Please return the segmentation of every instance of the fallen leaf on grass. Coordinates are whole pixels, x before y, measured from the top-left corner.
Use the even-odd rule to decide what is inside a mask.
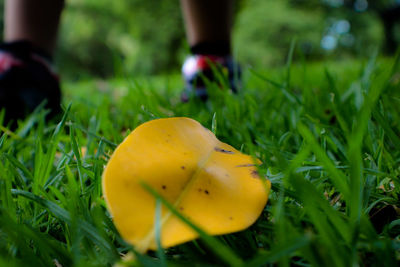
[[[194,120],[187,118],[169,118],[150,121],[139,126],[118,146],[107,165],[103,174],[103,192],[116,227],[124,238],[142,252],[156,249],[154,220],[156,204],[156,199],[141,185],[144,183],[152,188],[176,208],[183,215],[210,235],[224,234],[242,230],[254,223],[261,213],[267,201],[271,183],[258,175],[256,164],[261,162],[241,153],[230,145],[220,142],[213,133]],[[162,207],[161,220],[161,245],[166,248],[197,238],[198,234],[191,228],[176,217],[166,207]]]

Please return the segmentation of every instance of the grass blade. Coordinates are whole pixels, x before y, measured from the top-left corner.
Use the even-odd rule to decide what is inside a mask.
[[[217,255],[225,262],[231,266],[242,266],[243,264],[242,260],[236,256],[236,254],[231,251],[228,247],[224,245],[214,237],[209,235],[181,214],[166,200],[153,189],[145,183],[142,183],[142,186],[152,195],[157,199],[159,199],[172,213],[174,215],[185,223],[191,228],[198,233],[200,237],[211,250]]]

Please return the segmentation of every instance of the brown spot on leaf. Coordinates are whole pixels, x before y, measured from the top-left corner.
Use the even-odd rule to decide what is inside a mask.
[[[198,192],[202,192],[202,189],[200,188],[199,187]]]
[[[254,178],[260,178],[259,174],[257,170],[252,170],[251,172],[251,176]]]
[[[181,169],[184,170],[185,170],[185,166],[181,166]]]
[[[165,190],[167,188],[166,185],[162,185],[162,189]]]
[[[217,147],[215,147],[214,150],[218,152],[230,154],[234,154],[234,152],[232,151],[227,150]]]
[[[233,220],[233,217],[229,217],[229,220]]]
[[[182,211],[185,209],[182,207],[180,207],[179,210]]]
[[[209,191],[208,190],[203,191],[206,192],[204,193],[208,195],[209,193]]]
[[[252,167],[257,165],[254,164],[244,164],[235,166],[236,167]]]

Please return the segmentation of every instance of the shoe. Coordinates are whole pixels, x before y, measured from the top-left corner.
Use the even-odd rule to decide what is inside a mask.
[[[241,70],[239,65],[233,61],[231,56],[199,55],[192,55],[187,58],[184,63],[182,69],[182,73],[185,84],[185,88],[181,95],[181,100],[186,103],[191,97],[195,97],[205,101],[208,99],[208,95],[206,86],[209,81],[214,82],[221,83],[221,78],[222,76],[222,82],[229,86],[232,92],[236,93],[241,86]],[[224,87],[220,83],[220,88]]]
[[[0,44],[0,110],[5,109],[5,113],[4,126],[12,121],[15,128],[17,119],[23,119],[44,101],[46,101],[45,108],[51,110],[46,118],[49,118],[61,112],[60,104],[61,100],[61,95],[59,79],[57,75],[52,68],[51,59],[42,52],[36,48],[31,43],[24,41]]]

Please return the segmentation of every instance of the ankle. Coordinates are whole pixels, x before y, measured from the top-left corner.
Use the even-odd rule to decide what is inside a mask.
[[[49,63],[53,62],[52,61],[52,55],[47,52],[41,48],[35,45],[31,42],[26,40],[16,40],[18,41],[5,42],[1,44],[0,45],[0,51],[5,51],[9,53],[10,53],[18,58],[23,60],[26,59],[30,59],[32,56],[32,54],[36,56],[41,58]]]
[[[199,55],[208,55],[223,56],[223,57],[227,56],[231,54],[231,45],[229,41],[207,41],[205,42],[200,42],[190,47],[190,50],[192,54]]]

